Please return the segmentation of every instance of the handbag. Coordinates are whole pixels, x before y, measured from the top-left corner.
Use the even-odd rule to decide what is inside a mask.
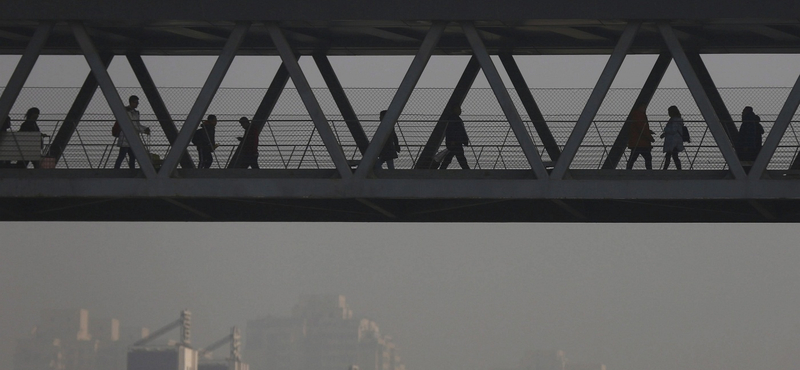
[[[441,162],[450,151],[448,150],[450,149],[444,149],[438,152],[433,156],[433,160],[438,163]]]

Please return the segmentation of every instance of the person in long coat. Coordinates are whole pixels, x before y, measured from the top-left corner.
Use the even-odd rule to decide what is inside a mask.
[[[652,156],[651,154],[653,138],[646,114],[647,103],[640,103],[631,114],[631,119],[629,123],[628,134],[628,148],[632,150],[626,166],[628,170],[632,169],[635,162],[640,155],[645,159],[645,168],[652,171]]]
[[[663,150],[665,154],[664,170],[667,170],[669,166],[671,157],[674,161],[677,169],[681,171],[681,163],[678,154],[684,150],[683,139],[683,130],[684,124],[677,106],[670,106],[668,109],[668,114],[670,118],[664,128],[664,130],[660,137],[664,139]]]
[[[398,158],[398,154],[400,151],[400,145],[398,137],[393,127],[391,134],[380,153],[378,160],[375,165],[375,169],[379,169],[382,168],[383,163],[386,163],[388,169],[393,170],[394,168],[394,159]],[[387,111],[385,110],[380,112],[380,120],[382,121]]]
[[[755,114],[752,107],[746,106],[742,113],[742,123],[740,127],[736,149],[737,155],[741,161],[755,161],[762,147],[762,137],[765,131],[763,127],[760,123],[760,117]]]

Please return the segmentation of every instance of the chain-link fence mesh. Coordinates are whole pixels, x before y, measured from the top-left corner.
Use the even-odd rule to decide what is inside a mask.
[[[285,89],[260,135],[259,162],[261,168],[276,169],[335,168],[325,147],[296,89]],[[471,89],[462,105],[462,116],[472,145],[464,149],[471,167],[481,169],[530,169],[529,164],[492,90],[488,89]],[[659,134],[668,118],[666,114],[668,106],[677,105],[693,138],[680,157],[685,159],[684,169],[713,170],[726,169],[726,164],[688,89],[666,88],[658,89],[648,108],[651,129]],[[115,120],[103,96],[98,89],[58,163],[58,168],[111,168],[118,153],[110,130]],[[415,89],[395,126],[402,149],[394,163],[398,169],[413,168],[452,92],[452,88]],[[597,169],[602,166],[638,94],[640,89],[610,89],[571,166],[575,169]],[[225,168],[244,132],[237,121],[242,116],[252,118],[267,89],[221,88],[217,92],[207,112],[218,117],[216,140],[219,144],[212,168]],[[531,89],[531,91],[557,144],[563,149],[592,90],[588,88]],[[78,92],[79,88],[24,88],[12,110],[12,129],[17,130],[26,110],[34,106],[40,108],[41,114],[38,122],[42,132],[55,137]],[[742,107],[752,106],[760,117],[767,136],[791,89],[779,88],[720,88],[719,92],[735,120],[739,120]],[[396,89],[368,88],[352,88],[345,91],[368,137],[372,137],[378,125],[378,113],[389,106]],[[314,89],[314,93],[347,158],[357,162],[361,155],[328,89]],[[144,140],[151,152],[164,158],[170,146],[142,91],[139,87],[117,89],[124,102],[130,94],[139,96],[142,123],[152,128],[152,134]],[[176,125],[180,130],[201,88],[159,88],[160,93]],[[788,169],[800,148],[800,117],[795,116],[769,165],[768,169]],[[509,92],[544,162],[550,159],[516,92],[511,88]],[[660,166],[661,155],[654,155],[654,167]],[[627,151],[616,168],[624,169]],[[659,154],[661,141],[657,139],[653,153]],[[190,153],[196,161],[197,153],[190,146]],[[637,163],[636,168],[642,168],[644,163]]]

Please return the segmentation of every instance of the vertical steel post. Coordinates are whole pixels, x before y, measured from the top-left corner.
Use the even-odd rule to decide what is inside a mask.
[[[324,144],[325,145],[338,172],[343,179],[348,179],[352,177],[352,173],[343,151],[330,126],[302,70],[299,65],[293,52],[281,29],[274,23],[268,23],[267,27],[273,42],[277,48],[283,62],[287,69],[298,92]]]
[[[462,28],[470,44],[495,95],[528,161],[531,168],[536,175],[537,179],[544,180],[548,179],[548,173],[534,144],[529,133],[525,127],[517,110],[503,82],[476,29],[472,23],[464,22]]]
[[[54,26],[54,22],[44,22],[39,24],[34,34],[31,38],[25,50],[0,97],[0,122],[4,121],[9,114],[36,62]]]
[[[556,164],[550,176],[554,180],[560,180],[564,177],[580,146],[615,77],[618,72],[631,45],[641,25],[641,22],[630,22],[627,26],[607,62],[605,67],[600,76],[562,152],[562,155]]]
[[[665,23],[659,23],[658,27],[680,71],[684,78],[691,93],[703,116],[706,121],[715,140],[735,179],[743,181],[747,176],[734,150],[730,140],[713,106],[683,49],[669,24]]]
[[[161,127],[170,145],[173,145],[178,135],[178,131],[170,114],[147,68],[139,54],[129,53],[126,57],[154,113],[159,121]],[[181,168],[195,168],[194,162],[186,149],[180,161]]]
[[[175,170],[180,159],[186,150],[195,131],[218,89],[234,58],[239,47],[245,37],[250,26],[249,22],[237,23],[226,43],[220,55],[214,65],[192,108],[185,121],[171,149],[166,157],[159,173],[159,178],[169,178]]]
[[[499,57],[513,85],[534,126],[551,161],[556,161],[559,159],[561,152],[541,112],[512,54],[508,53],[500,53]]]
[[[616,169],[620,159],[626,148],[628,137],[628,131],[633,112],[637,107],[643,103],[649,104],[672,60],[670,53],[661,53],[656,61],[636,100],[619,133],[601,169]]]
[[[326,55],[321,53],[315,53],[313,57],[320,72],[327,85],[330,92],[340,111],[345,122],[359,150],[363,156],[366,151],[369,144],[369,140],[351,104]]]
[[[151,179],[156,177],[156,173],[149,155],[131,121],[128,115],[124,105],[110,77],[102,60],[96,50],[82,23],[71,23],[72,30],[97,81],[115,117],[119,122],[122,130],[131,146],[131,148],[146,178]]]
[[[355,178],[360,179],[365,178],[372,170],[379,154],[388,139],[395,124],[407,102],[427,63],[446,26],[446,22],[434,22],[428,32],[404,77],[389,106],[386,113],[374,135],[366,153],[363,157],[355,173]]]

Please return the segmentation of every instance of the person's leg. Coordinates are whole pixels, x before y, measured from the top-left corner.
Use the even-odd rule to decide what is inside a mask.
[[[456,157],[458,162],[462,169],[470,169],[466,158],[465,155],[463,147],[459,145],[455,151],[453,151]]]
[[[213,159],[210,148],[198,148],[199,158],[199,168],[203,169],[207,169],[210,168],[212,163],[213,163]]]
[[[250,157],[250,167],[253,169],[260,169],[258,162],[258,156],[256,155]]]
[[[374,166],[374,170],[378,170],[383,168],[382,167],[384,161],[379,157],[376,161]]]
[[[679,152],[677,151],[672,152],[672,154],[677,170],[681,170],[682,169],[681,164],[681,162],[679,158]]]
[[[130,147],[127,148],[128,156],[129,168],[131,169],[135,169],[136,158],[135,157],[134,153]]]
[[[667,170],[669,166],[671,157],[671,152],[666,152],[665,155],[664,165],[663,170]]]
[[[114,169],[120,169],[122,161],[123,161],[127,153],[124,146],[119,148],[119,153],[114,165]]]
[[[634,147],[631,151],[626,167],[627,170],[631,170],[640,153],[638,149]]]
[[[650,149],[646,149],[648,150],[642,152],[641,154],[645,161],[645,166],[647,170],[652,170],[652,155]]]
[[[389,159],[386,161],[387,167],[387,169],[392,170],[396,169],[395,168],[394,163],[394,159]]]

